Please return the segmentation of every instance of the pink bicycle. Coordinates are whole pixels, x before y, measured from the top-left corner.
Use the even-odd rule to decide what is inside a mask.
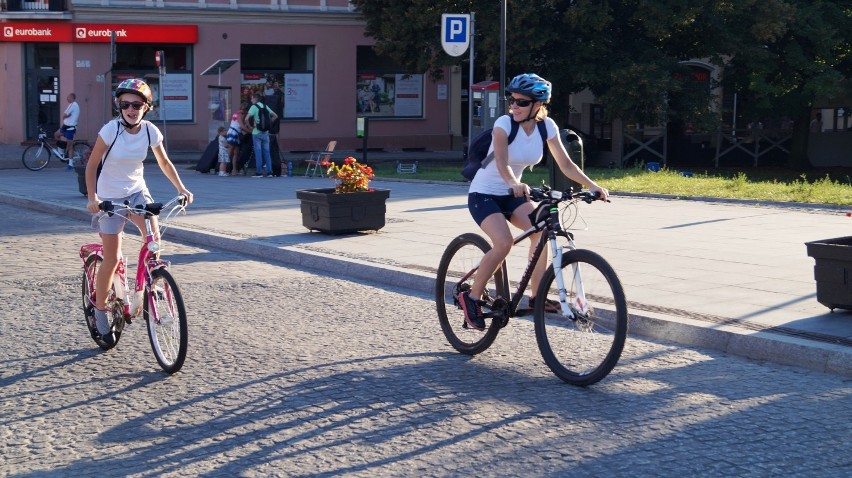
[[[86,244],[80,247],[80,256],[83,262],[82,297],[85,322],[91,336],[101,349],[108,350],[118,343],[122,331],[141,311],[147,324],[148,335],[156,360],[165,372],[172,374],[180,370],[186,358],[188,339],[188,330],[186,312],[182,296],[175,280],[169,271],[169,262],[159,258],[160,244],[154,240],[151,217],[160,215],[163,210],[168,211],[163,224],[167,223],[173,215],[185,212],[187,197],[179,195],[166,203],[154,203],[141,206],[115,205],[108,201],[101,203],[99,208],[110,216],[116,211],[123,210],[144,216],[146,229],[138,257],[135,286],[132,290],[126,280],[125,260],[121,254],[107,302],[108,313],[115,338],[113,345],[105,342],[97,329],[94,314],[95,292],[95,281],[98,269],[103,261],[103,244]]]

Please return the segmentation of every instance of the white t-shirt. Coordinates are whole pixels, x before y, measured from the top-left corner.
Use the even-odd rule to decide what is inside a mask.
[[[509,165],[516,177],[521,178],[524,169],[540,162],[543,156],[543,144],[537,124],[529,136],[520,125],[515,138],[508,146]],[[478,170],[470,185],[469,192],[502,196],[509,194],[509,186],[500,175],[496,166],[496,160],[491,160],[485,167]],[[496,120],[493,128],[499,128],[505,131],[508,138],[511,131],[511,116],[505,115]],[[545,121],[548,141],[558,134],[558,129],[554,121],[546,116]],[[494,145],[493,140],[489,150],[489,154],[493,152]]]
[[[131,134],[116,120],[112,120],[103,126],[98,134],[106,145],[108,152],[97,185],[97,194],[102,199],[120,199],[143,190],[146,186],[143,175],[143,163],[147,156],[150,136],[150,147],[154,148],[161,144],[163,139],[162,134],[156,126],[148,121],[143,120],[140,130],[135,134]],[[109,149],[115,139],[114,145]]]
[[[80,113],[80,108],[77,102],[75,101],[70,103],[64,112],[64,114],[69,115],[67,118],[64,118],[63,123],[65,126],[72,127],[76,127],[77,125]]]

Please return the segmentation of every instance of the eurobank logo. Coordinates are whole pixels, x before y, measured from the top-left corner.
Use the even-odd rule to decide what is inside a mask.
[[[99,38],[110,38],[113,32],[115,33],[117,38],[124,39],[128,39],[128,33],[126,29],[97,28],[87,27],[75,27],[75,39],[80,40]]]
[[[87,24],[75,23],[49,22],[23,22],[12,24],[1,24],[0,42],[14,42],[109,43],[114,33],[117,40],[126,43],[158,43],[162,42],[175,43],[195,44],[198,40],[198,27],[194,25],[158,25],[154,28],[150,25],[136,24]]]

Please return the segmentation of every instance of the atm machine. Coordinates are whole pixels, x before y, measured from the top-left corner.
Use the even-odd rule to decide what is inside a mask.
[[[483,131],[492,128],[497,118],[505,112],[498,111],[500,96],[500,83],[495,81],[484,81],[471,85],[472,111],[471,130],[468,137],[473,138]]]

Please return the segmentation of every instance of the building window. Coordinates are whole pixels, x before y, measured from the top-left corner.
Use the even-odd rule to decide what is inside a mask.
[[[117,43],[116,48],[116,62],[113,67],[112,82],[113,92],[121,81],[133,78],[142,78],[152,89],[155,108],[145,116],[147,120],[190,122],[194,120],[193,76],[192,67],[192,47],[181,45],[164,46],[160,44],[147,44]],[[156,50],[164,50],[164,54],[166,75],[160,78],[156,64]],[[114,115],[119,113],[114,109]]]
[[[599,151],[612,151],[612,125],[611,121],[604,121],[603,106],[595,104],[591,105],[591,133],[596,138]]]
[[[359,116],[398,118],[423,118],[423,74],[405,74],[399,66],[389,59],[377,55],[371,47],[359,46],[357,52],[356,101],[356,111]]]
[[[241,48],[241,77],[240,102],[249,102],[251,94],[258,93],[264,96],[263,103],[273,109],[280,118],[287,119],[313,119],[315,102],[314,75],[314,64],[315,50],[313,46],[295,45],[257,45],[243,44]]]

